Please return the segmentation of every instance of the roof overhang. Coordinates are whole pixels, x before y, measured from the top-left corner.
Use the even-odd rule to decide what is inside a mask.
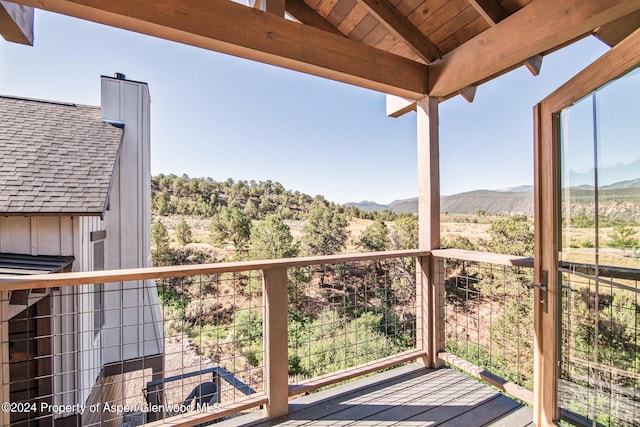
[[[22,276],[53,273],[62,272],[69,268],[74,261],[74,257],[52,256],[39,255],[37,256],[21,254],[4,253],[0,253],[0,280],[5,279],[15,280],[17,276]]]

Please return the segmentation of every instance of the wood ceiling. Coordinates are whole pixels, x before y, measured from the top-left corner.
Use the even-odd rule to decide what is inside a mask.
[[[428,95],[443,100],[458,93],[472,100],[476,86],[519,66],[525,66],[537,75],[544,55],[594,32],[613,45],[640,26],[640,0],[257,0],[254,8],[224,0],[16,0],[22,7],[2,0],[0,4],[0,33],[8,39],[29,44],[33,39],[26,36],[20,40],[20,30],[27,31],[35,7],[300,71],[416,100]],[[284,10],[298,22],[284,18]]]

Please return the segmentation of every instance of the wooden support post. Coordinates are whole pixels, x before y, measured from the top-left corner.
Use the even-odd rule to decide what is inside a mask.
[[[439,170],[439,135],[438,102],[435,98],[427,97],[417,102],[416,108],[417,114],[417,139],[419,211],[419,248],[427,250],[436,249],[440,247],[440,193]],[[427,262],[423,259],[418,264],[418,293],[422,296],[421,300],[422,326],[424,338],[422,344],[426,354],[428,366],[435,367],[442,366],[442,361],[437,358],[438,352],[444,350],[443,333],[443,317],[441,317],[441,296],[438,274],[440,270],[433,257],[429,257]]]
[[[288,295],[287,268],[264,269],[264,304],[265,308],[264,323],[265,373],[265,382],[268,401],[266,408],[268,418],[273,419],[286,415],[288,411],[288,343],[287,320]]]
[[[0,402],[10,402],[10,377],[9,354],[9,321],[8,317],[9,307],[9,291],[1,291],[0,294]],[[0,411],[0,425],[6,426],[10,425],[10,411]]]
[[[420,349],[424,352],[424,356],[416,361],[428,367],[431,367],[431,360],[429,346],[431,336],[430,336],[427,319],[429,318],[429,284],[428,277],[430,257],[426,256],[416,257],[416,349]]]

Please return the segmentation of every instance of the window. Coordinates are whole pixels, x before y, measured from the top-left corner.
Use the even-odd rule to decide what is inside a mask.
[[[95,284],[93,290],[93,324],[94,338],[98,336],[104,324],[104,303],[103,284]],[[93,270],[96,271],[104,270],[104,252],[105,250],[104,239],[93,242]]]

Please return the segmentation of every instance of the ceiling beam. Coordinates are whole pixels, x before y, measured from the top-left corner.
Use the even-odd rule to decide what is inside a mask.
[[[536,55],[529,58],[524,62],[525,67],[535,76],[539,75],[541,68],[543,60],[543,56],[541,55]]]
[[[595,36],[611,47],[616,45],[638,28],[640,27],[640,10],[634,13],[616,20],[601,27],[595,32]]]
[[[1,0],[0,3],[0,35],[6,40],[12,42],[33,46],[34,34],[33,30],[34,26],[34,8]]]
[[[458,91],[459,95],[461,95],[467,102],[472,103],[475,97],[477,89],[477,86],[469,86],[467,87],[462,89]]]
[[[447,54],[442,59],[431,64],[429,76],[430,97],[444,98],[468,86],[479,84],[518,66],[531,57],[556,48],[572,40],[588,34],[597,28],[640,9],[640,0],[533,0],[521,9]]]
[[[386,112],[387,116],[397,118],[411,111],[416,111],[417,101],[404,98],[392,95],[386,94]]]
[[[468,0],[469,2],[476,10],[487,22],[491,26],[495,26],[509,15],[508,13],[497,0]],[[523,65],[535,76],[539,75],[540,70],[542,63],[543,55],[536,55],[523,61]]]
[[[285,11],[285,0],[255,0],[253,7],[262,11],[267,12],[279,17],[284,17]]]
[[[390,3],[386,0],[357,0],[361,5],[395,36],[406,43],[415,53],[427,63],[429,63],[441,57],[442,53],[436,45],[432,42]]]
[[[191,45],[327,78],[386,93],[417,99],[427,92],[428,69],[426,65],[308,26],[226,0],[21,0],[17,0],[22,4]]]
[[[286,0],[285,7],[286,11],[293,17],[300,22],[306,25],[320,29],[337,35],[344,36],[339,30],[323,17],[310,7],[302,0]]]
[[[467,0],[470,4],[487,22],[491,26],[493,26],[507,17],[508,13],[497,0]]]

